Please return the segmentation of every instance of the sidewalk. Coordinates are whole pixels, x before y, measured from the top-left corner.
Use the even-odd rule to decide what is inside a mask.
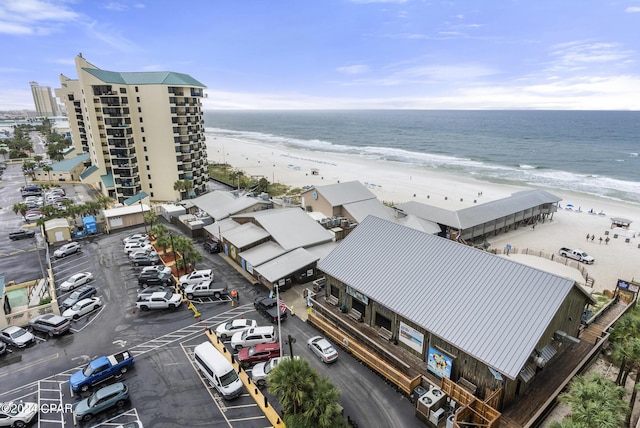
[[[286,302],[288,308],[294,312],[297,317],[306,322],[307,320],[307,311],[306,300],[303,295],[305,288],[312,288],[312,283],[308,284],[298,284],[291,287],[290,289],[280,293],[280,298]],[[253,284],[257,282],[257,280],[227,256],[223,253],[219,253],[219,256],[239,273],[246,278],[249,283]]]

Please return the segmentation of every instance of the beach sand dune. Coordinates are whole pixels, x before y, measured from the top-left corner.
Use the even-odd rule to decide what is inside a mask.
[[[264,177],[271,181],[295,187],[326,185],[357,180],[366,186],[383,202],[396,204],[413,200],[451,210],[455,210],[507,197],[515,192],[528,189],[527,187],[483,182],[468,176],[456,176],[431,169],[423,169],[392,162],[384,162],[348,154],[339,154],[282,148],[265,144],[217,136],[207,139],[209,163],[227,163],[251,176]],[[562,209],[553,216],[553,220],[540,223],[534,228],[522,227],[488,240],[492,248],[502,249],[508,244],[519,250],[526,248],[556,254],[561,247],[580,248],[595,257],[595,263],[586,267],[588,274],[595,280],[594,291],[613,290],[618,279],[640,279],[640,237],[631,237],[627,243],[622,235],[613,239],[610,217],[622,217],[632,221],[630,229],[640,228],[640,205],[551,189],[545,189],[561,198]],[[512,260],[527,264],[584,282],[580,272],[537,257],[511,254]],[[610,232],[610,242],[605,245],[606,231]],[[586,240],[586,234],[595,235],[594,241]],[[313,169],[318,170],[318,175],[311,174]],[[591,209],[597,214],[588,214]]]

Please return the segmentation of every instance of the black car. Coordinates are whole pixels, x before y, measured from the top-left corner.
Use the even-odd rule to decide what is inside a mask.
[[[254,308],[260,313],[269,319],[273,323],[277,322],[279,315],[281,321],[285,320],[287,316],[287,312],[286,309],[283,310],[278,303],[276,298],[266,297],[257,297],[254,301]]]
[[[135,256],[135,257],[131,259],[131,263],[137,266],[150,266],[157,265],[161,264],[161,260],[157,255],[151,256],[143,254],[140,254]]]
[[[141,273],[138,279],[138,284],[146,287],[154,285],[167,285],[171,286],[175,285],[175,281],[172,275],[163,272],[151,271]]]
[[[203,245],[204,249],[210,253],[218,253],[221,251],[221,247],[219,242],[214,240],[208,240],[203,243]]]
[[[33,238],[35,235],[35,231],[33,230],[23,229],[19,229],[19,230],[12,232],[8,235],[11,240],[17,240],[29,238]]]
[[[97,294],[97,290],[94,286],[88,285],[84,285],[73,292],[68,298],[64,300],[61,306],[63,311],[67,309],[72,307],[73,305],[79,301],[87,298],[92,297]]]

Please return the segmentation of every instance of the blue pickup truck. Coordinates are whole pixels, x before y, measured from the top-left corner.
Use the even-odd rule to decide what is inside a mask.
[[[80,391],[84,392],[93,386],[113,377],[119,377],[128,371],[134,364],[134,359],[132,354],[128,350],[123,352],[107,356],[99,357],[93,360],[82,369],[72,374],[69,381],[72,391],[76,392]]]

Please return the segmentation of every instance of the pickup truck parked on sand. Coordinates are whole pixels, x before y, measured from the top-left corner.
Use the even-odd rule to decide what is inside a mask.
[[[72,374],[69,381],[71,388],[74,392],[82,391],[86,391],[91,387],[113,377],[119,377],[128,371],[134,364],[134,359],[132,354],[128,351],[124,351],[119,353],[106,356],[102,356],[95,359],[82,369]]]
[[[182,295],[169,292],[157,292],[149,295],[148,294],[139,296],[136,302],[136,307],[141,310],[158,309],[176,309],[182,302]]]
[[[577,260],[586,264],[593,264],[595,259],[582,250],[578,249],[571,249],[563,247],[559,250],[559,254],[565,257]]]
[[[228,289],[226,283],[222,282],[215,282],[212,280],[204,281],[197,284],[190,284],[185,287],[184,292],[188,299],[192,299],[195,297],[212,297],[219,298],[223,295],[225,295],[228,293]]]

